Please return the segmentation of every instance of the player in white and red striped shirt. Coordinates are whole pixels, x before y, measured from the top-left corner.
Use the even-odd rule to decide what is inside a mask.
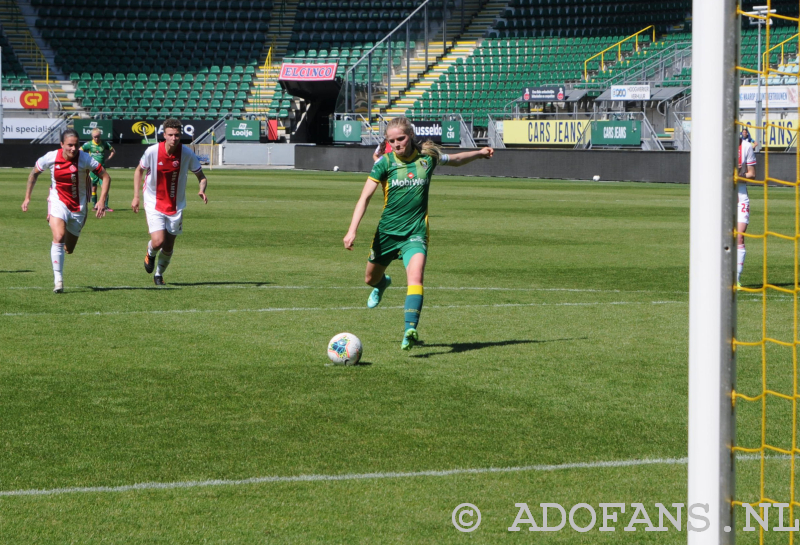
[[[740,180],[737,184],[738,202],[737,213],[737,287],[741,287],[740,281],[746,255],[744,235],[748,226],[750,211],[749,206],[750,202],[746,182]],[[756,159],[753,143],[746,139],[740,134],[738,169],[740,178],[754,179],[756,175],[755,171]]]
[[[146,174],[143,186],[144,207],[151,237],[144,262],[145,271],[151,274],[155,268],[154,281],[156,285],[164,285],[163,273],[169,264],[172,256],[176,237],[182,232],[182,211],[186,205],[185,193],[188,171],[193,172],[199,181],[199,196],[205,203],[209,202],[205,194],[207,181],[198,159],[191,149],[180,142],[182,127],[180,121],[171,117],[163,123],[164,142],[148,147],[134,173],[134,195],[131,207],[136,214],[139,210],[139,188],[142,183],[142,174]]]
[[[51,181],[48,202],[48,220],[52,233],[51,258],[54,275],[54,293],[63,293],[63,267],[65,255],[73,253],[87,216],[87,202],[91,184],[89,173],[94,173],[102,179],[102,199],[107,195],[110,185],[110,177],[101,165],[88,154],[79,149],[77,132],[69,128],[61,134],[61,149],[47,153],[36,161],[36,165],[29,175],[25,198],[22,204],[22,212],[27,212],[33,189],[39,175],[46,170],[51,171]],[[96,217],[101,219],[105,214],[105,209],[97,208]]]

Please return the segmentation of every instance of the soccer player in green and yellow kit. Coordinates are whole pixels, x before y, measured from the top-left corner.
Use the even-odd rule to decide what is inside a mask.
[[[374,165],[355,208],[349,230],[343,240],[345,249],[352,250],[358,227],[374,192],[380,184],[384,194],[384,208],[372,244],[365,274],[365,282],[374,288],[367,302],[368,308],[374,308],[379,304],[384,292],[391,284],[391,278],[385,274],[386,267],[395,259],[402,259],[406,269],[408,286],[405,304],[405,324],[401,349],[409,351],[418,341],[417,329],[423,302],[423,282],[428,242],[428,194],[433,171],[439,165],[461,166],[479,158],[491,159],[494,150],[488,147],[475,151],[446,155],[432,142],[428,141],[420,145],[415,141],[413,127],[406,117],[391,119],[386,128],[386,139],[393,150],[382,156]]]
[[[114,156],[115,152],[114,148],[107,142],[101,138],[102,132],[99,128],[92,129],[92,140],[87,142],[82,146],[81,150],[87,153],[94,159],[103,166]],[[97,188],[98,184],[102,184],[100,178],[93,173],[90,173],[92,188],[92,197],[93,209],[97,210]],[[105,212],[114,212],[108,206],[108,197],[107,195],[103,204]]]

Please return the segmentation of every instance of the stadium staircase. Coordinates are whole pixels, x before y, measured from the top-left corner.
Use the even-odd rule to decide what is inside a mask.
[[[15,56],[28,78],[28,83],[32,80],[44,80],[47,76],[50,68],[44,56],[31,33],[19,7],[14,0],[0,0],[0,25]]]
[[[4,27],[0,26],[0,48],[2,48],[2,65],[3,69],[2,78],[2,85],[4,90],[16,91],[33,90],[33,84],[16,55],[7,37],[4,33]]]
[[[283,119],[287,118],[290,110],[294,105],[289,101],[282,103],[282,93],[276,96],[280,91],[277,81],[280,71],[281,63],[285,56],[291,39],[298,6],[300,0],[285,0],[273,5],[271,33],[273,41],[266,44],[261,56],[264,60],[257,71],[252,92],[246,105],[246,113],[259,114],[259,117],[277,117]],[[277,102],[272,103],[277,97]]]
[[[404,74],[392,77],[393,95],[398,96],[383,112],[386,117],[393,117],[404,115],[423,95],[450,67],[472,55],[475,49],[506,7],[508,0],[491,0],[481,9],[474,14],[471,21],[446,55],[441,56],[440,60],[423,73],[421,77],[412,78],[412,83],[406,90]],[[416,56],[412,63],[412,72],[424,65],[424,51]],[[376,101],[377,105],[382,106],[386,105],[385,98],[381,101]],[[402,86],[395,95],[394,88]],[[441,47],[437,50],[441,52]]]

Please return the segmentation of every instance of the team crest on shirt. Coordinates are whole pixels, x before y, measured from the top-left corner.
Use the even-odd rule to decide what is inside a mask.
[[[179,161],[173,161],[173,167],[177,168],[179,165]]]
[[[69,171],[73,173],[78,171],[77,167],[75,165],[70,165],[69,170]]]
[[[420,165],[424,168],[428,168],[429,164],[427,160],[428,159],[423,159],[419,161]]]

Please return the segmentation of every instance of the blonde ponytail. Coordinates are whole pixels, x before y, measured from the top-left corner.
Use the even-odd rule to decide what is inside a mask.
[[[441,160],[442,149],[431,140],[427,140],[421,144],[420,151],[421,154],[434,158],[437,162]]]

